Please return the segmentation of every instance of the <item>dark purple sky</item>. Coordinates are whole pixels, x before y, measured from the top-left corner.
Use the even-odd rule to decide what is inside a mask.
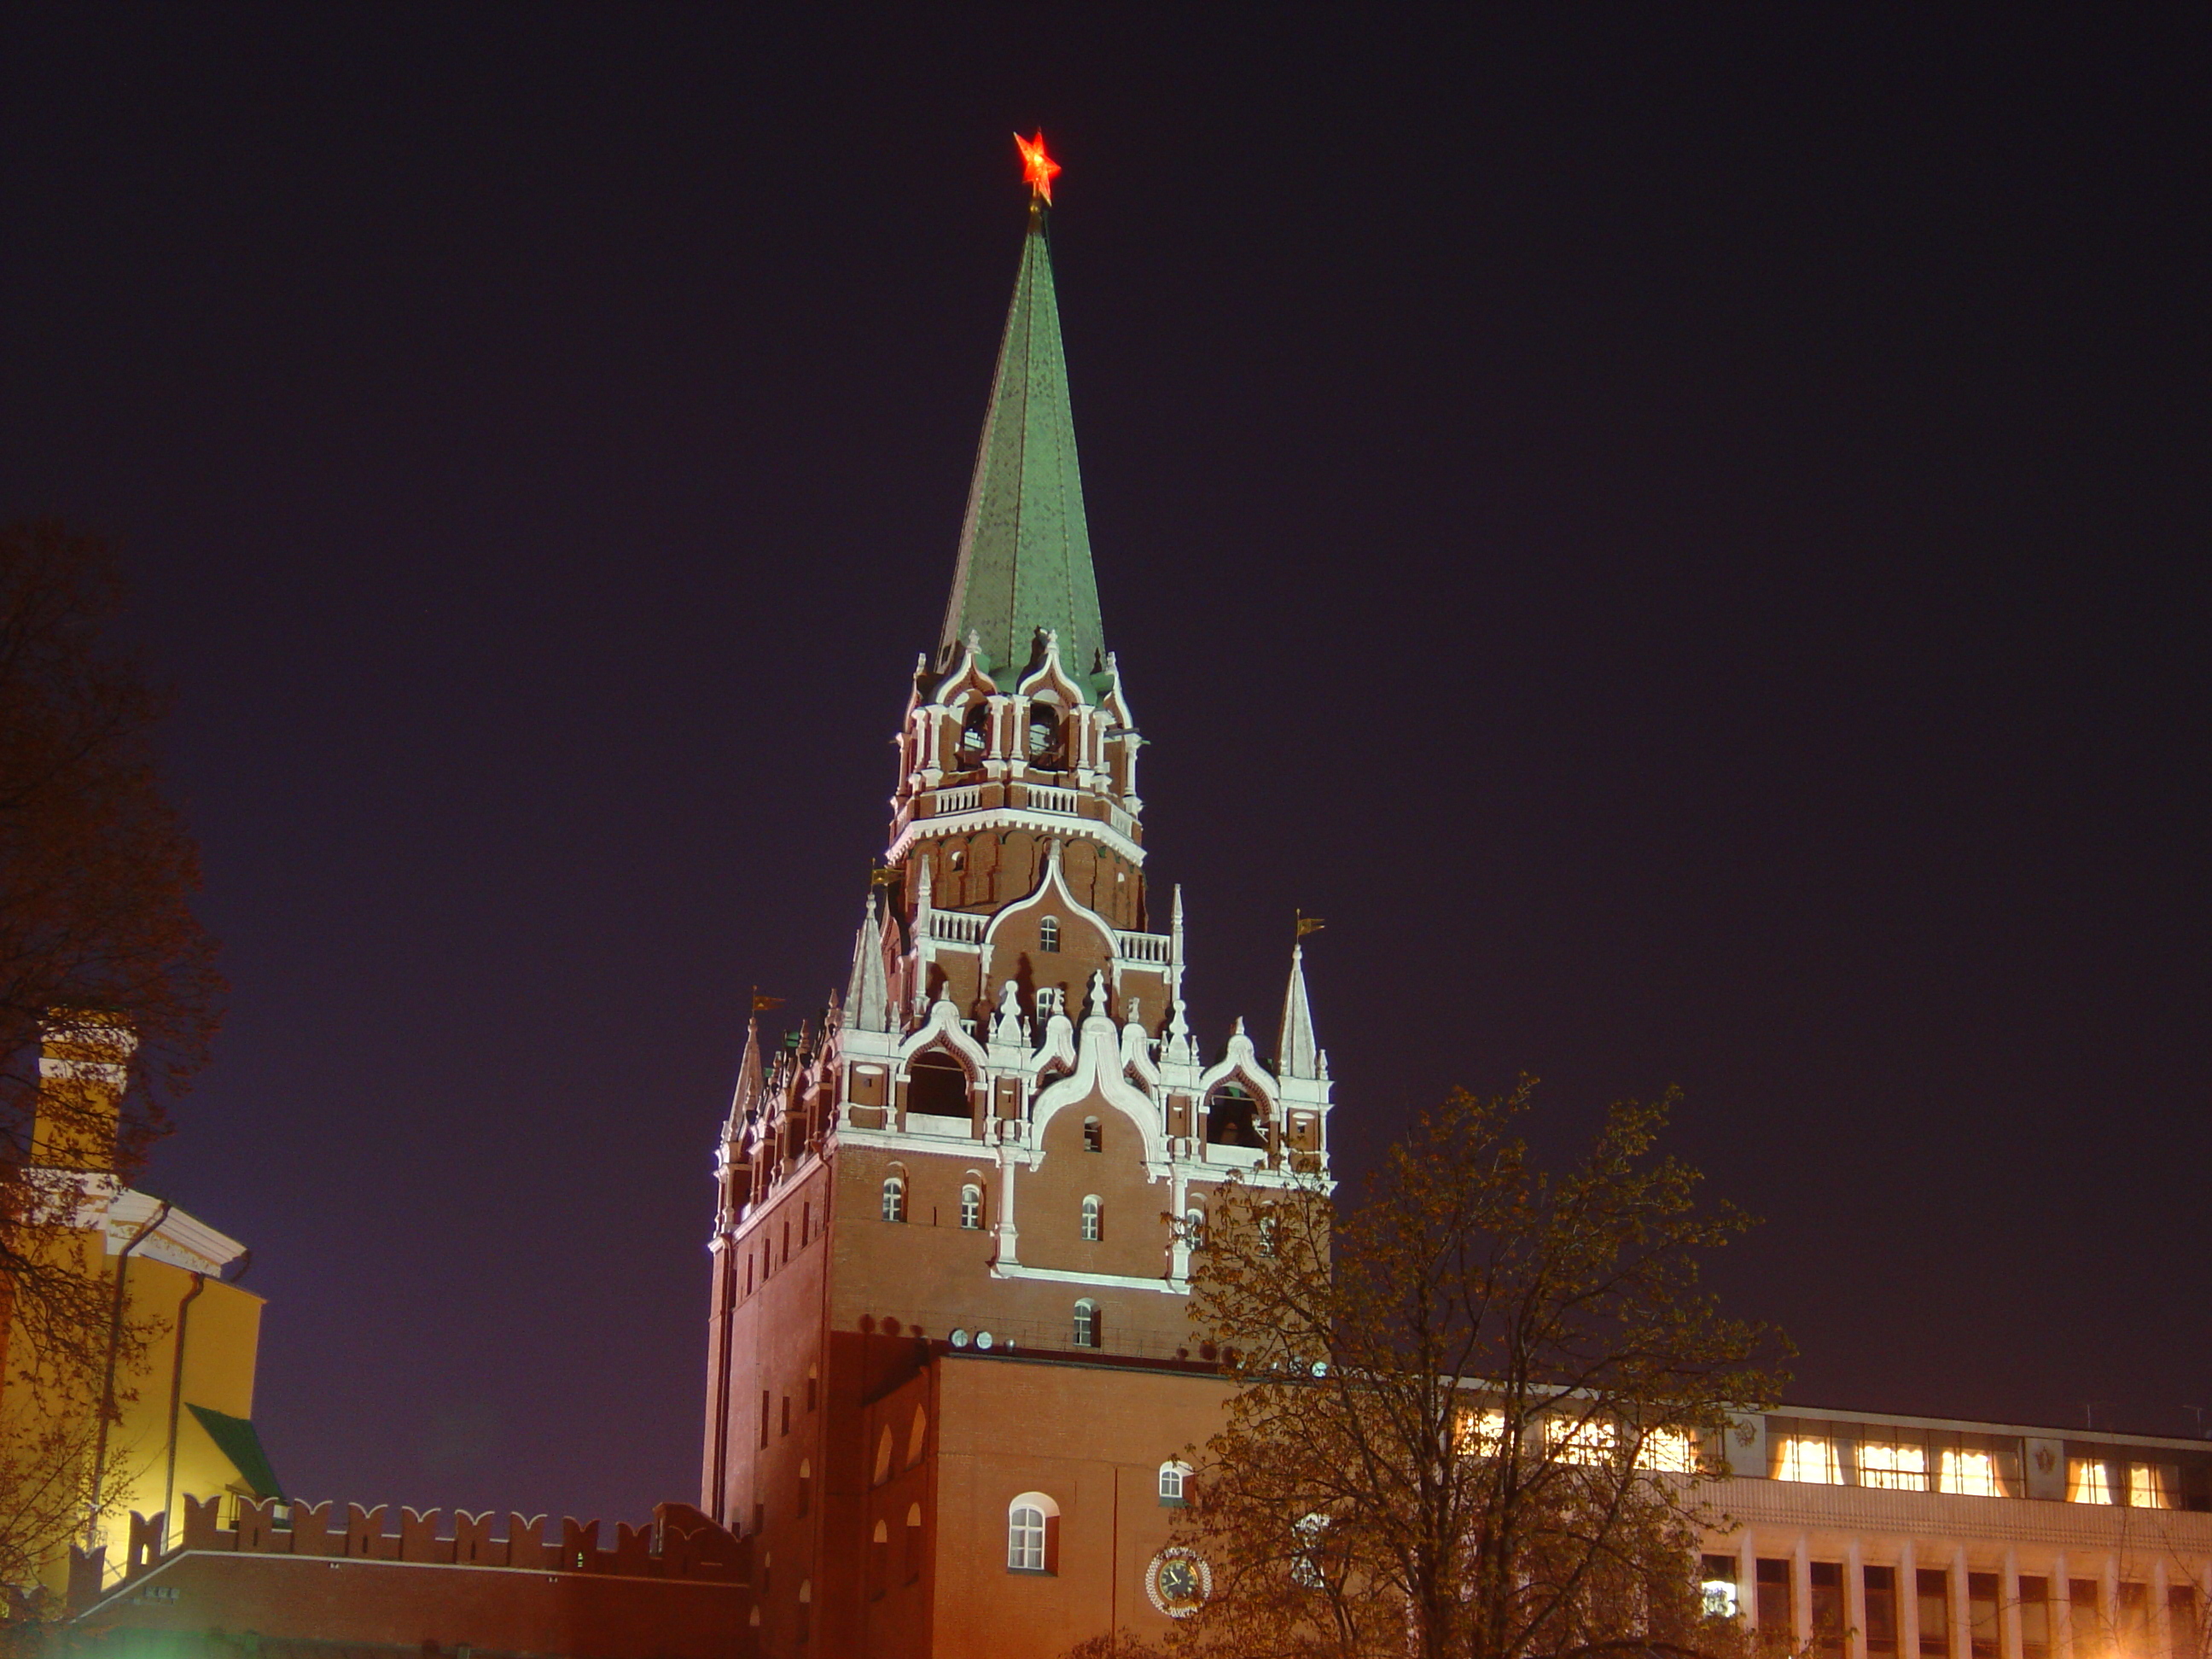
[[[1226,27],[1125,9],[871,15],[842,35],[782,36],[751,9],[71,7],[10,9],[0,38],[0,513],[57,512],[126,538],[142,632],[182,693],[168,754],[200,833],[234,995],[219,1056],[145,1184],[251,1243],[267,1310],[258,1419],[287,1482],[307,1497],[634,1516],[695,1489],[709,1162],[753,981],[808,1008],[841,978],[883,818],[904,674],[936,628],[1024,212],[1009,130],[1042,125],[1061,160],[1058,276],[1107,629],[1144,729],[1155,890],[1187,884],[1196,1020],[1211,1046],[1240,1011],[1272,1032],[1294,905],[1330,919],[1310,955],[1316,1013],[1340,1079],[1336,1145],[1351,1169],[1442,1088],[1541,1073],[1562,1137],[1610,1095],[1686,1086],[1680,1146],[1770,1224],[1723,1274],[1738,1306],[1783,1319],[1801,1342],[1802,1398],[1873,1408],[2184,1430],[2212,1391],[2202,1285],[2212,1164],[2207,1034],[2207,39],[2201,12],[1956,15],[1599,10],[1382,34],[1356,15]]]

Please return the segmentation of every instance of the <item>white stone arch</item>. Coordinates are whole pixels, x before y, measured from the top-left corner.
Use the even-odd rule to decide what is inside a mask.
[[[1160,1113],[1152,1099],[1129,1082],[1120,1066],[1120,1030],[1109,1018],[1092,1015],[1083,1022],[1073,1071],[1037,1094],[1031,1113],[1032,1167],[1041,1161],[1046,1127],[1058,1113],[1099,1101],[1117,1109],[1134,1125],[1143,1147],[1145,1160],[1157,1173],[1167,1164],[1168,1150]]]
[[[994,914],[986,928],[981,943],[980,958],[981,979],[988,982],[1000,928],[1011,917],[1027,915],[1041,909],[1066,919],[1071,916],[1097,930],[1109,945],[1109,958],[1118,969],[1121,954],[1120,931],[1104,916],[1080,902],[1067,886],[1062,865],[1064,841],[1056,837],[1048,843],[1042,872],[1033,890]],[[1109,998],[1115,987],[1109,985]]]
[[[895,1077],[904,1080],[913,1059],[929,1048],[940,1048],[959,1060],[972,1087],[986,1076],[987,1059],[986,1050],[961,1028],[959,1009],[948,1000],[940,998],[931,1006],[926,1022],[899,1044],[895,1054]]]
[[[1048,633],[1041,659],[1016,680],[1014,695],[1024,699],[1051,701],[1066,712],[1091,708],[1091,701],[1077,677],[1071,676],[1061,661],[1057,635]]]
[[[1213,1089],[1221,1083],[1233,1081],[1241,1085],[1261,1104],[1262,1119],[1271,1126],[1279,1126],[1282,1116],[1281,1085],[1258,1060],[1249,1036],[1243,1030],[1240,1020],[1238,1030],[1232,1035],[1223,1059],[1201,1074],[1197,1084],[1197,1106],[1202,1111]]]

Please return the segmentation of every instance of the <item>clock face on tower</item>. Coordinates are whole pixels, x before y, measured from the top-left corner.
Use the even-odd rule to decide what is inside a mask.
[[[1211,1590],[1211,1571],[1206,1563],[1192,1550],[1172,1547],[1154,1556],[1147,1569],[1145,1582],[1147,1596],[1157,1608],[1171,1618],[1184,1618],[1198,1611],[1204,1604]]]

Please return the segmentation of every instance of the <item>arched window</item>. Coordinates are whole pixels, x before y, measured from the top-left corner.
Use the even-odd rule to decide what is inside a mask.
[[[1207,1099],[1206,1138],[1211,1144],[1255,1146],[1263,1144],[1257,1121],[1257,1103],[1247,1090],[1236,1081],[1224,1081],[1212,1091]]]
[[[1096,1195],[1085,1195],[1081,1204],[1080,1236],[1084,1242],[1098,1242],[1103,1237],[1103,1206],[1101,1199]]]
[[[1189,1465],[1179,1460],[1170,1459],[1159,1467],[1158,1480],[1158,1500],[1163,1505],[1181,1506],[1187,1503],[1186,1486],[1192,1472]]]
[[[1086,1152],[1103,1152],[1103,1125],[1098,1118],[1091,1116],[1085,1118],[1084,1125],[1084,1146]]]
[[[802,1644],[807,1641],[811,1634],[811,1579],[802,1581],[798,1595],[797,1640]]]
[[[884,1593],[888,1581],[889,1534],[886,1522],[879,1519],[874,1526],[871,1539],[867,1571],[867,1588],[871,1600],[879,1597]]]
[[[818,1389],[818,1372],[817,1365],[810,1364],[805,1381],[805,1409],[811,1413],[817,1409]]]
[[[881,1212],[882,1218],[888,1222],[903,1223],[906,1218],[906,1183],[903,1173],[895,1173],[887,1176],[883,1182]]]
[[[1059,1506],[1048,1495],[1031,1491],[1012,1498],[1008,1507],[1007,1570],[1018,1572],[1048,1573],[1055,1572]]]
[[[810,1512],[811,1477],[811,1461],[803,1459],[798,1473],[798,1493],[797,1513],[802,1517]]]
[[[1056,769],[1065,763],[1065,724],[1052,705],[1034,701],[1030,708],[1028,732],[1028,756],[1030,765],[1047,769]]]
[[[894,1447],[893,1432],[888,1425],[881,1429],[877,1449],[872,1484],[879,1486],[890,1479]]]
[[[1188,1249],[1196,1250],[1204,1249],[1206,1239],[1206,1216],[1203,1208],[1194,1206],[1187,1210],[1184,1219],[1184,1236]]]
[[[1261,1255],[1272,1257],[1277,1254],[1280,1227],[1279,1218],[1271,1210],[1259,1218],[1257,1227],[1258,1245]]]
[[[1077,1301],[1074,1307],[1073,1335],[1073,1346],[1085,1348],[1097,1348],[1103,1346],[1103,1324],[1102,1311],[1095,1302],[1086,1298]]]
[[[987,703],[979,702],[969,711],[963,724],[958,744],[960,767],[965,770],[980,765],[989,752],[991,714]]]
[[[1038,947],[1041,954],[1057,954],[1060,949],[1060,921],[1055,915],[1046,915],[1040,920],[1038,926]]]
[[[959,1224],[964,1230],[980,1230],[982,1225],[982,1191],[980,1185],[971,1182],[962,1187],[960,1201]]]
[[[923,1539],[921,1511],[919,1504],[910,1504],[905,1522],[905,1576],[907,1583],[911,1583],[918,1580],[921,1571]]]
[[[967,1117],[970,1112],[968,1073],[955,1057],[939,1049],[916,1055],[910,1066],[907,1103],[908,1112],[942,1116]]]
[[[904,1467],[910,1469],[921,1462],[926,1442],[927,1428],[927,1409],[917,1404],[913,1418],[908,1438]]]

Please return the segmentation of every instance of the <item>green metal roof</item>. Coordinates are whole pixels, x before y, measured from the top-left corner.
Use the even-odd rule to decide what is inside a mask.
[[[258,1498],[288,1500],[251,1420],[231,1416],[188,1402],[190,1410]]]
[[[975,471],[942,640],[950,646],[977,633],[990,670],[1026,666],[1036,629],[1057,630],[1063,665],[1073,676],[1089,675],[1103,647],[1103,627],[1084,508],[1043,204],[1034,201]]]

